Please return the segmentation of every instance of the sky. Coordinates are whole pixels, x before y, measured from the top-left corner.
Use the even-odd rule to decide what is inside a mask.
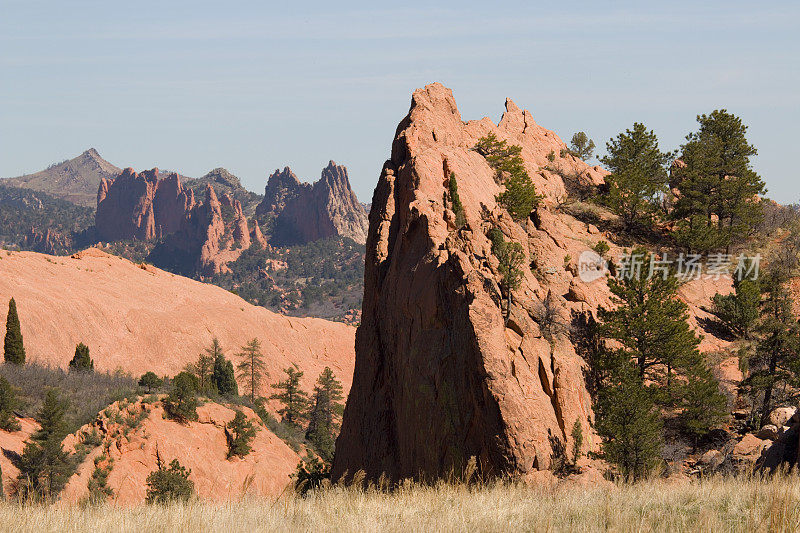
[[[429,2],[323,2],[149,1],[127,2],[0,0],[0,178],[34,172],[93,147],[106,159],[120,167],[170,169],[195,178],[220,165],[237,175],[249,189],[262,193],[269,173],[288,164],[302,180],[315,181],[330,159],[348,167],[351,182],[361,201],[369,202],[383,162],[388,157],[397,124],[407,114],[412,91],[437,80],[453,90],[463,119],[500,118],[506,96],[531,112],[537,122],[568,140],[575,131],[586,131],[603,153],[605,142],[637,121],[656,131],[663,149],[676,149],[696,126],[696,116],[722,107],[737,115],[749,126],[748,139],[760,150],[753,165],[767,183],[768,195],[781,203],[800,202],[800,176],[792,132],[800,121],[800,1],[621,2],[451,2],[431,7]]]

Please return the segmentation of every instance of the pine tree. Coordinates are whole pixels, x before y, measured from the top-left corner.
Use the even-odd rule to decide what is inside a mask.
[[[633,482],[646,479],[660,462],[663,445],[662,422],[650,391],[644,384],[639,376],[639,369],[633,364],[624,350],[610,350],[605,353],[607,359],[604,366],[609,370],[607,376],[598,392],[595,404],[596,428],[598,433],[603,439],[602,447],[605,459],[618,467],[621,475],[626,481]]]
[[[716,294],[712,299],[714,313],[722,324],[733,334],[747,339],[751,337],[753,327],[758,319],[761,294],[758,280],[746,279],[739,279],[734,276],[734,292],[726,295]]]
[[[727,401],[724,395],[720,392],[718,383],[704,361],[700,352],[695,350],[684,357],[679,363],[682,379],[678,384],[674,402],[679,409],[678,422],[683,433],[692,438],[695,445],[715,427],[721,424],[728,415]]]
[[[173,459],[168,467],[165,466],[157,452],[157,469],[149,474],[146,480],[147,485],[146,504],[166,504],[178,501],[187,501],[195,494],[194,483],[190,478],[191,470],[187,469],[180,464],[177,459]]]
[[[784,400],[776,394],[797,384],[800,373],[800,327],[792,312],[791,303],[786,287],[789,273],[778,270],[774,270],[761,277],[760,285],[764,293],[760,311],[760,317],[755,328],[757,337],[755,349],[748,357],[749,376],[739,385],[755,399],[761,395],[761,406],[754,406],[760,416],[760,425],[767,423],[769,414],[778,401]]]
[[[0,376],[0,429],[10,432],[20,431],[20,425],[16,418],[14,411],[18,407],[19,403],[16,396],[16,392],[14,388],[5,378]]]
[[[242,361],[236,366],[239,373],[239,377],[245,381],[247,393],[253,403],[255,403],[257,394],[263,379],[268,376],[262,354],[260,342],[256,337],[246,344],[238,355]]]
[[[196,363],[192,367],[193,373],[198,377],[198,391],[203,392],[215,392],[214,387],[213,374],[214,364],[218,356],[222,355],[222,350],[221,345],[218,339],[214,337],[211,344],[199,357]]]
[[[76,348],[75,354],[69,365],[69,371],[94,371],[94,363],[90,356],[89,348],[82,343],[79,343]]]
[[[501,296],[505,297],[506,303],[505,313],[507,318],[510,311],[510,306],[512,299],[512,293],[519,288],[524,277],[524,273],[521,267],[524,262],[525,257],[522,245],[513,241],[509,242],[505,241],[503,234],[498,228],[493,228],[488,235],[492,243],[491,250],[493,254],[498,260],[498,272],[501,277],[499,284],[501,291]]]
[[[153,388],[160,388],[163,384],[163,379],[159,378],[154,372],[149,371],[143,374],[138,382],[138,385],[147,388],[147,393],[150,394]]]
[[[243,457],[250,453],[252,440],[256,437],[256,428],[241,410],[237,410],[234,419],[225,427],[225,433],[228,444],[228,459],[234,456]]]
[[[196,409],[198,404],[196,395],[197,389],[196,377],[186,372],[181,372],[172,379],[172,389],[169,395],[162,402],[166,414],[174,420],[183,423],[193,420],[197,420],[198,417]]]
[[[690,249],[701,251],[727,248],[748,234],[751,228],[756,226],[762,217],[762,207],[757,197],[765,192],[764,182],[753,170],[749,159],[758,152],[746,139],[747,128],[739,118],[723,109],[714,111],[709,115],[701,115],[697,117],[700,127],[698,131],[687,136],[687,141],[681,148],[680,164],[675,167],[673,179],[680,193],[675,203],[672,218],[678,222],[677,239]]]
[[[458,187],[455,173],[451,172],[448,183],[449,195],[455,217],[455,224],[458,229],[462,227],[467,223],[466,218],[465,211],[458,192]]]
[[[655,132],[647,130],[642,123],[634,123],[632,128],[612,139],[606,144],[608,155],[600,159],[611,173],[606,179],[608,191],[603,200],[622,220],[626,231],[649,227],[658,216],[660,199],[668,189],[667,167],[671,162],[675,154],[661,152]]]
[[[50,388],[46,394],[44,402],[36,417],[40,427],[29,439],[16,465],[19,470],[20,494],[21,498],[29,498],[50,500],[55,498],[65,486],[75,467],[71,455],[63,450],[62,441],[68,432],[65,417],[68,405],[66,401],[60,399],[56,391]]]
[[[494,134],[490,133],[478,141],[473,149],[485,158],[490,167],[495,171],[495,180],[505,186],[505,190],[496,196],[496,201],[506,209],[514,220],[521,221],[526,219],[534,208],[538,205],[540,198],[531,179],[524,166],[520,146],[508,146],[507,141],[499,141]]]
[[[312,400],[312,406],[309,416],[309,424],[306,434],[306,439],[313,445],[315,450],[325,462],[332,462],[335,446],[335,440],[339,430],[339,420],[343,412],[344,406],[342,402],[344,397],[341,383],[337,380],[329,367],[325,367],[317,381]]]
[[[571,143],[568,152],[575,157],[584,160],[589,160],[593,155],[595,144],[593,140],[589,138],[587,134],[581,131],[574,134],[571,139]]]
[[[236,381],[234,368],[232,363],[226,359],[222,353],[219,353],[215,356],[212,377],[213,384],[220,395],[225,396],[238,396],[238,385]]]
[[[283,406],[278,412],[282,418],[282,422],[297,427],[308,418],[309,401],[308,394],[300,388],[300,380],[304,373],[295,365],[284,369],[287,378],[271,387],[281,392],[270,395],[270,399],[279,400]]]
[[[700,341],[688,323],[688,306],[677,297],[678,279],[671,275],[655,275],[651,277],[644,272],[635,272],[628,266],[629,272],[622,275],[622,279],[609,278],[609,288],[613,295],[612,300],[617,306],[611,310],[600,309],[601,336],[619,342],[628,356],[637,363],[639,379],[660,382],[665,381],[667,388],[671,387],[673,370],[680,360],[697,349]],[[640,259],[646,266],[654,259],[645,249],[637,248],[630,253],[632,263]]]
[[[25,363],[25,357],[26,357],[16,303],[13,297],[9,302],[9,308],[6,325],[6,332],[4,342],[4,362],[20,365]]]

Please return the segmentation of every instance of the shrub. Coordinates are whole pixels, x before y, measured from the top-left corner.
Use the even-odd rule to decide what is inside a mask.
[[[138,382],[139,386],[147,388],[147,394],[151,393],[152,389],[161,387],[163,384],[163,379],[159,378],[154,372],[149,371],[142,375]]]
[[[14,387],[4,377],[0,377],[0,429],[11,432],[20,430],[20,426],[14,413],[19,404]]]
[[[609,245],[605,240],[601,240],[595,245],[594,250],[596,253],[602,257],[604,257],[606,253],[610,250],[610,246]]]
[[[505,184],[505,190],[496,196],[496,201],[508,211],[514,220],[520,221],[526,219],[537,205],[540,199],[530,177],[525,169],[521,155],[521,146],[508,146],[506,141],[499,141],[494,134],[490,134],[480,139],[473,149],[486,158],[488,164],[495,170],[495,178],[497,182]]]
[[[295,474],[295,489],[300,495],[305,495],[310,491],[320,488],[326,480],[330,480],[331,476],[330,470],[330,466],[324,463],[317,458],[307,455],[305,459],[298,464]]]
[[[94,363],[90,356],[89,349],[85,344],[79,343],[76,347],[75,355],[69,364],[69,371],[94,371]]]
[[[185,372],[181,372],[172,379],[172,389],[168,397],[163,400],[164,410],[168,417],[181,423],[185,423],[192,420],[197,420],[198,417],[196,409],[198,404],[196,396],[196,382],[191,374]]]
[[[150,473],[146,479],[147,487],[146,503],[151,504],[165,504],[177,501],[188,501],[194,494],[194,482],[189,477],[192,472],[181,465],[177,459],[173,459],[168,467],[165,467],[157,453],[157,461],[158,469]]]
[[[457,182],[455,173],[451,171],[448,184],[450,198],[455,216],[455,225],[459,228],[464,226],[467,222],[464,208],[459,196]]]
[[[256,434],[256,428],[241,410],[236,410],[235,418],[225,427],[225,433],[228,445],[228,458],[235,456],[243,457],[250,453],[251,449],[251,443]]]

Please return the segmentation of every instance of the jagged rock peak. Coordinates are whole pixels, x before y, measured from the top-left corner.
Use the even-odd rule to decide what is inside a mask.
[[[586,225],[549,208],[566,189],[562,177],[543,168],[550,164],[600,182],[603,173],[572,157],[559,158],[564,143],[553,133],[537,125],[528,111],[522,111],[509,99],[499,125],[487,118],[463,122],[451,90],[436,82],[414,92],[408,115],[399,123],[389,159],[384,166],[373,195],[367,240],[362,321],[357,333],[355,379],[347,403],[333,466],[334,479],[363,469],[370,480],[384,474],[395,480],[413,476],[430,480],[463,469],[473,456],[482,475],[536,478],[550,467],[555,439],[571,447],[573,423],[580,422],[590,448],[594,447],[591,402],[583,380],[583,363],[563,328],[550,327],[544,317],[553,316],[558,324],[569,324],[571,311],[582,312],[608,300],[603,289],[588,290],[567,267],[568,257],[577,257],[599,239]],[[545,199],[533,218],[517,224],[494,199],[502,189],[485,159],[471,148],[489,132],[521,148],[525,167]],[[486,234],[491,227],[498,227],[507,238],[524,246],[523,279],[510,304],[503,303],[497,262]],[[467,223],[458,229],[447,196],[449,174],[455,173]],[[536,270],[553,274],[537,276],[529,269],[534,259]],[[572,288],[577,296],[565,299]]]

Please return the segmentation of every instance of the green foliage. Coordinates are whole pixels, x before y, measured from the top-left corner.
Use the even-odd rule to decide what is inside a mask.
[[[512,292],[518,289],[524,276],[524,272],[521,267],[525,259],[524,251],[520,244],[512,241],[505,241],[503,234],[498,228],[493,228],[488,235],[492,243],[491,249],[493,254],[499,260],[498,271],[501,277],[499,285],[507,300],[510,303]]]
[[[89,348],[82,343],[79,343],[76,348],[75,354],[69,365],[69,371],[82,371],[86,372],[94,370],[94,363],[90,356]]]
[[[626,481],[634,482],[647,478],[660,462],[663,445],[662,424],[659,414],[649,390],[643,384],[637,368],[623,352],[606,351],[603,363],[605,377],[598,391],[595,402],[596,430],[603,439],[602,447],[605,459],[618,468],[621,475]]]
[[[457,182],[455,173],[451,172],[448,183],[449,194],[455,216],[455,225],[459,228],[464,226],[467,222],[464,208],[459,196]]]
[[[23,341],[22,333],[15,300],[12,297],[9,302],[9,308],[6,325],[6,332],[4,340],[4,362],[20,365],[24,364],[26,356]]]
[[[197,383],[197,391],[200,393],[213,393],[217,392],[214,385],[213,376],[214,363],[217,356],[221,354],[221,347],[217,338],[214,338],[211,345],[200,355],[195,363],[191,363],[187,365],[185,370],[195,376]]]
[[[238,385],[236,381],[234,368],[232,362],[226,359],[221,350],[214,356],[214,362],[212,376],[211,378],[214,386],[219,394],[223,396],[238,396]]]
[[[793,314],[790,297],[786,289],[788,273],[778,270],[773,270],[759,280],[763,297],[758,320],[755,329],[756,338],[755,349],[745,353],[746,363],[749,373],[740,385],[743,391],[749,393],[754,400],[761,396],[761,407],[753,407],[760,413],[760,425],[765,424],[771,411],[778,402],[792,400],[792,396],[785,394],[800,385],[800,326]]]
[[[5,377],[0,376],[0,429],[11,432],[15,431],[19,431],[20,427],[14,412],[19,405],[17,398],[16,392],[12,386]]]
[[[147,388],[147,393],[150,394],[154,388],[156,389],[160,388],[163,384],[163,379],[159,378],[153,371],[149,371],[142,375],[138,382],[139,386]]]
[[[627,392],[635,387],[635,382],[627,378],[627,363],[633,362],[638,383],[642,386],[646,382],[652,384],[648,397],[681,410],[679,420],[682,430],[696,439],[702,436],[724,420],[726,401],[719,391],[718,384],[704,363],[698,349],[700,340],[688,323],[688,306],[677,297],[678,280],[672,275],[655,275],[649,278],[633,271],[619,279],[609,278],[609,285],[616,307],[612,310],[601,309],[599,315],[602,322],[598,331],[603,338],[615,341],[614,356],[605,356],[611,364],[602,364],[611,374],[605,375]],[[643,249],[635,249],[630,256],[642,258],[644,264],[650,264],[651,256]],[[675,380],[675,375],[681,376],[681,380]],[[612,372],[621,372],[615,377]]]
[[[295,474],[295,490],[300,494],[304,496],[310,491],[318,489],[322,487],[324,482],[331,479],[330,465],[319,460],[318,458],[308,456],[298,464]]]
[[[315,450],[324,461],[328,462],[332,461],[335,447],[335,440],[339,430],[339,421],[344,409],[342,401],[344,399],[342,385],[335,377],[330,367],[325,367],[317,381],[312,399],[312,405],[309,415],[309,423],[305,438],[313,445]]]
[[[257,338],[253,338],[244,346],[238,356],[241,360],[237,366],[239,376],[245,383],[246,390],[251,402],[255,403],[259,388],[264,378],[268,376],[265,365],[260,342]]]
[[[712,299],[714,313],[722,324],[733,334],[749,339],[751,335],[753,326],[758,318],[761,295],[761,291],[757,280],[745,279],[740,280],[735,277],[734,282],[735,291],[727,295],[716,294]]]
[[[606,179],[608,192],[603,199],[604,203],[615,213],[621,217],[626,231],[648,227],[658,217],[661,198],[668,190],[668,180],[667,169],[675,154],[662,152],[659,148],[657,137],[653,131],[648,131],[642,123],[635,123],[632,128],[612,139],[606,144],[608,155],[601,158],[601,162],[606,166],[611,173]]]
[[[304,374],[296,365],[284,369],[287,378],[272,386],[275,390],[281,391],[270,396],[270,399],[279,400],[283,406],[278,412],[282,418],[282,422],[291,425],[300,426],[300,424],[308,418],[308,410],[310,405],[308,394],[300,388],[300,380]]]
[[[516,221],[525,220],[537,206],[540,200],[533,183],[525,168],[521,155],[521,146],[508,146],[507,141],[500,141],[491,133],[479,140],[473,149],[484,157],[489,165],[495,170],[495,178],[497,182],[505,184],[505,190],[496,196],[496,201],[506,209]]]
[[[601,240],[595,245],[594,250],[596,253],[602,257],[604,257],[606,253],[610,250],[610,246],[609,245],[605,240]]]
[[[172,379],[172,388],[167,398],[162,401],[164,410],[168,417],[181,423],[185,423],[192,420],[197,420],[198,416],[196,410],[198,403],[196,395],[197,389],[197,384],[196,379],[193,375],[186,372],[181,372]]]
[[[681,164],[677,165],[673,173],[673,179],[680,193],[671,216],[679,223],[675,235],[678,242],[693,250],[702,251],[725,248],[739,241],[749,233],[750,229],[758,225],[762,217],[762,207],[756,196],[765,193],[764,183],[753,170],[749,159],[758,152],[746,139],[746,127],[739,118],[723,109],[714,111],[709,115],[701,115],[697,117],[700,127],[698,131],[687,136],[687,141],[682,147]]]
[[[234,456],[243,457],[250,453],[252,440],[256,437],[256,428],[241,410],[237,410],[234,419],[226,426],[225,433],[228,445],[228,459]]]
[[[583,437],[583,431],[582,426],[580,420],[576,419],[571,432],[571,436],[573,440],[573,452],[572,463],[574,467],[577,463],[582,453]]]
[[[568,152],[575,157],[584,160],[590,159],[593,155],[595,144],[593,140],[589,139],[586,133],[581,131],[576,133],[572,136],[571,143]]]
[[[698,351],[692,351],[680,363],[681,374],[683,378],[678,384],[675,404],[680,410],[678,417],[679,426],[684,433],[693,439],[695,443],[723,421],[728,415],[726,398],[720,393],[718,384]]]
[[[36,417],[41,429],[34,432],[26,443],[22,455],[14,462],[19,470],[18,481],[18,495],[21,499],[46,500],[54,500],[65,486],[76,467],[70,455],[62,449],[62,441],[68,432],[65,417],[68,403],[61,399],[55,390],[49,389],[46,394],[44,402]]]
[[[86,504],[96,505],[101,504],[114,495],[114,491],[108,485],[108,478],[113,468],[113,458],[104,455],[100,455],[94,459],[95,468],[87,485],[88,489],[88,493],[86,499]],[[105,465],[101,464],[105,461]]]
[[[165,467],[161,459],[157,455],[157,469],[149,474],[146,480],[147,486],[146,504],[166,504],[178,501],[188,501],[195,493],[193,481],[189,477],[192,472],[181,465],[176,458],[172,460],[169,467]]]

